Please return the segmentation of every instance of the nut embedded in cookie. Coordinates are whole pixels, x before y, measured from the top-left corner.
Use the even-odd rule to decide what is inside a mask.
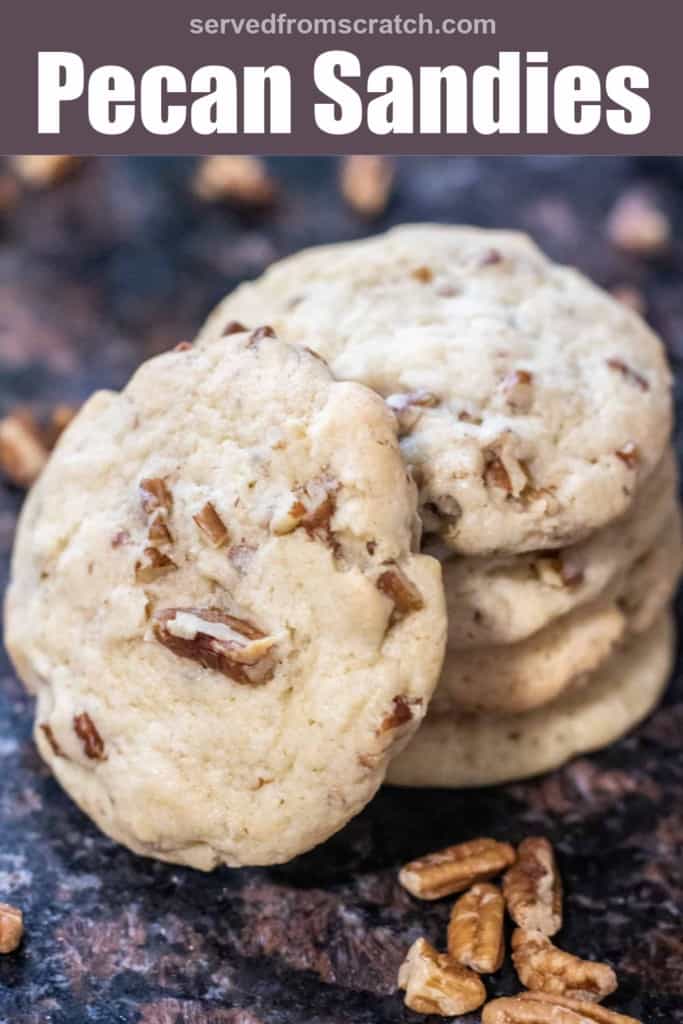
[[[488,880],[501,873],[515,861],[515,851],[510,844],[487,838],[481,838],[454,845],[410,862],[402,868],[399,874],[399,883],[415,897],[426,900],[434,900],[466,889],[475,883]]]

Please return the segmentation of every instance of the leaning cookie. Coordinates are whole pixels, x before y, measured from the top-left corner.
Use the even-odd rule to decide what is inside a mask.
[[[212,344],[233,319],[252,325],[268,315],[289,341],[311,347],[328,361],[336,378],[361,381],[383,395],[396,413],[402,429],[402,449],[420,484],[424,526],[460,554],[510,553],[555,548],[575,542],[624,513],[664,453],[671,425],[670,376],[660,341],[642,319],[573,270],[553,264],[527,237],[515,233],[417,224],[367,240],[309,250],[278,263],[256,282],[242,286],[217,308],[199,335],[201,344]]]
[[[393,416],[379,397],[358,384],[336,383],[321,360],[260,330],[230,336],[203,351],[183,348],[145,363],[121,394],[96,394],[68,429],[26,504],[17,537],[7,602],[6,641],[17,670],[37,697],[36,741],[60,783],[105,832],[138,853],[199,867],[283,862],[329,837],[365,805],[383,780],[387,763],[419,726],[441,667],[446,627],[440,568],[436,560],[415,553],[417,496],[401,459]]]
[[[411,744],[392,764],[386,780],[396,785],[458,788],[494,784],[528,777],[556,768],[573,757],[605,746],[629,731],[653,709],[665,687],[672,664],[675,632],[672,617],[665,611],[648,631],[634,638],[605,663],[583,688],[566,693],[553,703],[522,715],[506,716],[463,714],[456,720],[450,715],[429,715]]]

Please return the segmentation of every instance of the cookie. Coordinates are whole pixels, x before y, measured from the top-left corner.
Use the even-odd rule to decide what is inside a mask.
[[[443,559],[443,570],[448,612],[449,646],[460,649],[512,644],[524,640],[556,619],[598,598],[616,577],[646,553],[671,513],[678,488],[674,453],[668,448],[662,461],[637,493],[632,506],[624,516],[575,545],[553,551],[486,558],[451,557],[443,544],[428,544],[425,549]]]
[[[665,612],[649,630],[615,653],[595,675],[588,686],[568,692],[551,704],[520,716],[463,715],[457,720],[447,715],[428,715],[419,732],[408,747],[391,765],[387,781],[396,785],[458,788],[489,785],[524,778],[554,769],[570,759],[609,744],[630,730],[653,709],[666,686],[672,664],[675,631],[671,615]]]
[[[495,713],[517,714],[546,704],[571,687],[589,683],[593,672],[609,657],[615,647],[627,634],[645,632],[670,602],[680,577],[683,549],[680,509],[675,505],[666,523],[650,549],[629,569],[614,580],[603,596],[568,613],[521,642],[501,647],[486,647],[463,650],[448,649],[440,681],[431,705],[435,712],[483,711]]]
[[[335,377],[364,383],[385,397],[401,423],[403,453],[419,481],[423,523],[457,553],[472,555],[531,551],[573,544],[624,513],[662,456],[671,428],[671,380],[661,342],[640,317],[573,270],[553,264],[527,237],[512,232],[415,224],[363,241],[312,249],[276,264],[258,281],[241,286],[218,307],[198,336],[203,345],[217,340],[232,320],[253,325],[267,316],[286,340],[312,348],[327,360]]]
[[[36,741],[60,783],[105,832],[138,853],[200,868],[285,861],[329,837],[365,805],[382,781],[388,762],[421,722],[441,667],[446,628],[439,562],[415,552],[418,495],[402,463],[394,418],[380,398],[359,384],[334,382],[324,362],[261,331],[235,334],[202,351],[182,348],[144,363],[121,394],[97,394],[66,431],[23,511],[15,548],[6,617],[7,645],[18,671],[37,698]]]

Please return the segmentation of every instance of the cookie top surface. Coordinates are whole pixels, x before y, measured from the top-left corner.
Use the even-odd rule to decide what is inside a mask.
[[[439,564],[432,558],[414,553],[417,495],[401,459],[394,418],[379,397],[357,383],[335,383],[323,361],[262,332],[236,334],[205,350],[174,351],[145,363],[121,394],[95,394],[66,432],[25,507],[17,537],[7,607],[7,645],[21,676],[38,695],[36,741],[63,785],[105,831],[139,852],[204,868],[284,861],[328,837],[364,806],[381,782],[389,759],[419,725],[437,679],[445,643],[445,613]]]
[[[628,507],[637,486],[660,460],[671,426],[670,376],[660,341],[638,316],[571,269],[553,264],[526,237],[517,233],[432,225],[402,227],[372,239],[308,250],[275,265],[260,279],[237,289],[212,314],[199,336],[202,343],[217,339],[231,320],[251,325],[267,316],[286,340],[312,347],[328,361],[336,378],[360,381],[384,396],[400,418],[403,453],[416,471],[425,528],[439,533],[456,552],[474,554],[523,551],[571,543],[621,514]]]

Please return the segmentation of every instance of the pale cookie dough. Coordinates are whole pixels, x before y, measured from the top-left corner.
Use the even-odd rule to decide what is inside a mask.
[[[421,722],[441,667],[446,628],[439,562],[412,551],[418,541],[416,492],[402,462],[393,417],[379,397],[358,384],[335,382],[319,358],[260,332],[230,336],[208,349],[177,350],[144,363],[123,392],[95,395],[67,430],[26,505],[18,532],[7,604],[7,647],[22,678],[38,698],[35,736],[41,752],[66,790],[105,832],[138,853],[197,867],[283,862],[329,837],[366,804],[382,781],[389,761]]]
[[[424,550],[443,558],[443,572],[448,612],[449,646],[458,649],[517,643],[530,636],[559,617],[598,598],[613,580],[646,552],[666,521],[676,500],[677,478],[675,456],[669,447],[658,466],[637,493],[631,507],[625,515],[576,545],[552,552],[540,552],[488,558],[448,557],[445,545],[428,544]]]
[[[674,626],[670,613],[664,613],[648,631],[614,654],[596,674],[588,686],[565,694],[551,704],[519,716],[463,715],[458,721],[449,716],[429,715],[411,744],[391,765],[386,781],[396,785],[458,788],[495,784],[536,775],[559,766],[568,760],[611,743],[632,728],[652,710],[666,686],[673,660]]]
[[[438,532],[449,546],[463,555],[552,549],[575,542],[627,511],[637,490],[663,456],[671,425],[671,382],[662,344],[640,317],[573,270],[555,265],[525,236],[511,232],[414,224],[368,240],[312,249],[278,263],[257,281],[240,287],[218,307],[200,333],[198,341],[207,345],[219,338],[231,320],[253,325],[268,317],[285,339],[313,348],[328,361],[336,378],[360,381],[383,395],[397,412],[403,434],[402,449],[421,486],[422,515],[427,530]]]
[[[609,657],[615,646],[629,634],[646,631],[671,600],[680,577],[683,549],[680,509],[676,505],[650,550],[628,570],[616,578],[602,597],[561,617],[524,641],[500,647],[491,646],[461,651],[448,648],[441,677],[430,708],[437,712],[483,711],[495,713],[516,714],[547,704],[570,687],[590,683],[592,673]]]

